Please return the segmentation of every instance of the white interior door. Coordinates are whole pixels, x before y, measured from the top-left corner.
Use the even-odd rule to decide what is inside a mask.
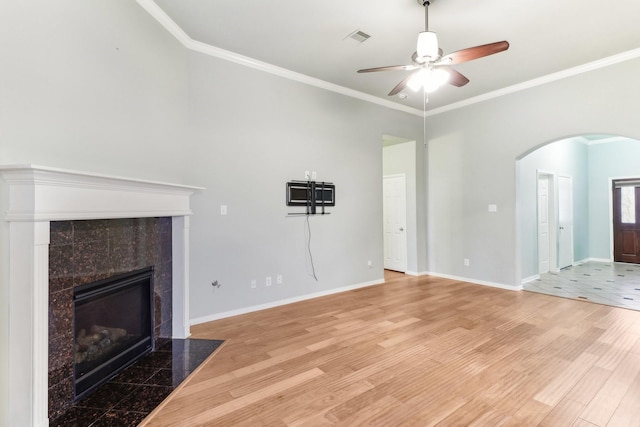
[[[547,175],[538,175],[538,182],[538,252],[539,274],[550,272],[550,196],[549,187],[550,177]]]
[[[404,174],[402,175],[391,175],[383,177],[383,219],[384,249],[384,268],[402,272],[406,271],[406,202],[406,182]]]
[[[558,268],[561,269],[573,265],[573,221],[572,198],[572,178],[569,176],[558,176]]]

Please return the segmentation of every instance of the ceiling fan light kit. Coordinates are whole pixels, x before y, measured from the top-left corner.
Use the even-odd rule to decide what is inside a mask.
[[[407,87],[416,92],[422,88],[425,92],[429,93],[433,92],[443,85],[448,82],[450,75],[446,70],[441,68],[429,69],[425,68],[420,70],[413,74],[407,83]]]
[[[509,49],[508,41],[503,41],[481,45],[460,50],[443,56],[443,52],[439,47],[437,33],[429,31],[428,20],[428,7],[434,0],[417,0],[418,4],[425,8],[425,31],[418,33],[416,52],[411,56],[412,63],[405,65],[397,65],[363,69],[358,70],[358,73],[401,70],[409,71],[416,70],[412,74],[405,78],[392,89],[388,95],[393,96],[400,93],[407,87],[417,92],[421,87],[426,93],[433,92],[446,83],[459,87],[466,85],[470,80],[459,72],[447,66],[463,63],[498,53]]]

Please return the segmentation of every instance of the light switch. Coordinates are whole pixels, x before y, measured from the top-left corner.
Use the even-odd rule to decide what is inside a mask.
[[[497,212],[497,205],[495,204],[489,204],[488,207],[488,211],[491,212]]]
[[[223,215],[227,215],[227,205],[221,205],[220,208],[220,214]]]

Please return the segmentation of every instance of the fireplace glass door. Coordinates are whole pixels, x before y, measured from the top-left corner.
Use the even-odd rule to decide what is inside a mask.
[[[144,269],[77,287],[74,292],[74,379],[76,400],[106,381],[139,358],[153,349],[153,293],[152,266]]]

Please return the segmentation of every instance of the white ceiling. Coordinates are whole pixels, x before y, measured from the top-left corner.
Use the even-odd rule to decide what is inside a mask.
[[[423,110],[422,95],[407,91],[409,97],[404,100],[386,95],[408,72],[402,71],[356,74],[357,69],[389,65],[408,64],[415,47],[418,32],[424,30],[424,9],[414,0],[280,0],[251,2],[238,0],[156,0],[157,5],[192,39],[226,50],[318,79],[418,109]],[[510,50],[453,67],[471,79],[462,89],[447,85],[431,95],[426,109],[437,108],[618,54],[640,48],[640,2],[636,0],[613,0],[606,2],[591,0],[482,0],[434,0],[429,8],[430,29],[438,34],[440,47],[447,53],[473,46],[504,40],[510,43]],[[346,37],[357,29],[371,35],[367,41],[358,43]]]

